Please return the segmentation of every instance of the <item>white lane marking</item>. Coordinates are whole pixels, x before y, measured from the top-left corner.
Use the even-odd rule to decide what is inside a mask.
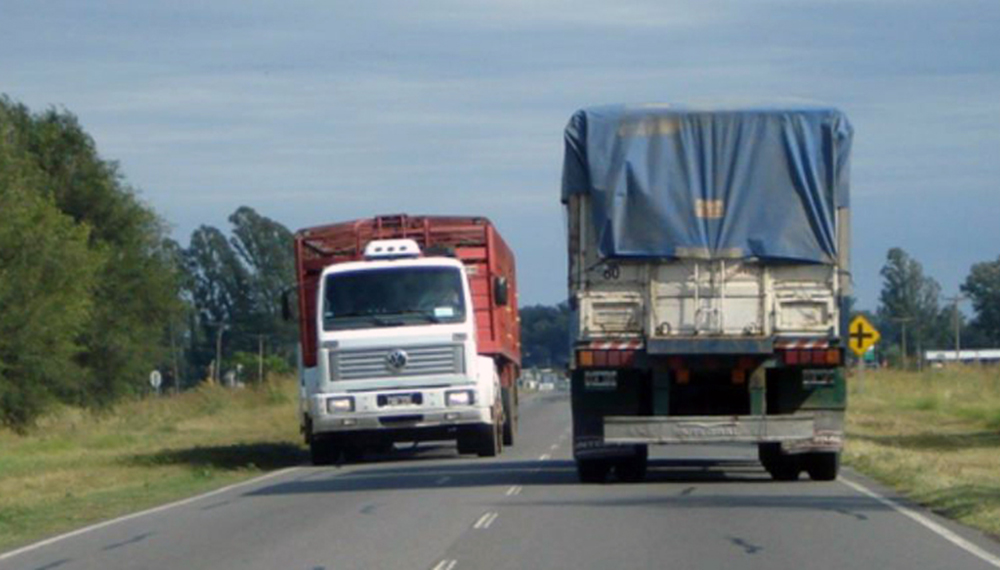
[[[515,486],[510,487],[505,494],[507,495],[505,496],[513,496],[518,495],[522,492],[523,487],[519,485],[515,485]]]
[[[550,454],[544,454],[539,457],[540,462],[541,461],[545,461],[551,458]]]
[[[451,480],[451,476],[444,476],[440,478],[434,483],[437,485],[442,485],[446,483]]]
[[[482,515],[473,526],[474,529],[488,529],[498,516],[498,512],[487,512]]]
[[[289,467],[280,470],[265,474],[249,480],[232,484],[203,494],[116,518],[88,526],[54,537],[34,543],[6,553],[0,554],[0,561],[73,537],[119,523],[189,504],[242,487],[247,486],[300,469],[300,467]]]
[[[441,561],[435,566],[434,566],[432,570],[452,570],[458,562],[454,559],[450,560],[446,559]]]
[[[995,567],[1000,568],[1000,558],[988,552],[927,517],[893,500],[883,496],[860,484],[840,476],[838,481],[859,492],[866,495],[906,516],[967,552],[974,555]]]
[[[550,450],[556,450],[559,448],[559,444],[554,444],[550,446]]]

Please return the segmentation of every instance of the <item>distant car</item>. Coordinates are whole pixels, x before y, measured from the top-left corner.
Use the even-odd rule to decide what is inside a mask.
[[[547,381],[539,384],[538,389],[540,391],[554,391],[555,389],[555,385],[551,382],[547,382]]]

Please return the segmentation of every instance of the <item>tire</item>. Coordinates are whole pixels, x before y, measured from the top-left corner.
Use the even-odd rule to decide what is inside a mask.
[[[770,472],[781,455],[780,447],[780,443],[762,443],[758,445],[758,458],[764,468],[769,472]]]
[[[478,450],[477,452],[480,457],[494,457],[498,455],[502,452],[502,425],[492,425],[488,426],[484,426],[480,429]]]
[[[346,462],[355,463],[361,462],[365,456],[365,450],[363,447],[356,445],[348,445],[343,448],[342,453]]]
[[[517,429],[518,417],[516,387],[502,389],[502,402],[504,411],[503,438],[503,445],[508,446],[513,446]]]
[[[777,481],[793,481],[798,480],[802,467],[799,456],[782,454],[775,458],[771,466],[768,470],[773,479]]]
[[[615,471],[619,480],[623,482],[633,483],[642,482],[646,476],[648,464],[648,448],[645,446],[639,446],[636,455],[630,458],[616,462],[615,467]]]
[[[835,480],[839,472],[840,456],[839,452],[815,452],[806,457],[805,468],[810,478],[816,481],[830,481]]]
[[[334,464],[340,459],[340,449],[331,442],[326,440],[320,439],[313,436],[310,440],[309,446],[310,448],[310,456],[312,464],[318,466],[325,466]]]
[[[459,455],[474,454],[478,454],[478,433],[467,429],[464,429],[459,432],[457,439],[457,451]]]
[[[579,480],[583,483],[592,484],[604,483],[607,479],[612,465],[608,461],[602,460],[587,460],[577,459],[576,464],[578,476]]]

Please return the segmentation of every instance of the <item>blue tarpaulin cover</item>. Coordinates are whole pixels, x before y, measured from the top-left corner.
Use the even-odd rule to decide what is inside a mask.
[[[730,258],[757,258],[834,264],[837,258],[836,209],[848,207],[849,155],[853,131],[845,115],[834,109],[821,107],[713,109],[667,105],[619,106],[586,108],[574,114],[566,128],[562,194],[564,203],[573,193],[589,195],[599,250],[603,257]]]

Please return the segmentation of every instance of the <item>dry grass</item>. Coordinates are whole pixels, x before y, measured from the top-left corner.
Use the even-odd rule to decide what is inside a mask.
[[[911,373],[882,370],[865,372],[863,380],[852,379],[848,412],[848,436],[845,458],[849,465],[897,489],[913,500],[939,513],[1000,537],[1000,367],[956,367]]]
[[[49,415],[26,437],[0,430],[0,551],[59,532],[218,487],[280,467],[300,463],[303,459],[295,417],[296,383],[285,380],[260,388],[234,391],[208,386],[180,395],[125,403],[99,416],[68,407]]]

